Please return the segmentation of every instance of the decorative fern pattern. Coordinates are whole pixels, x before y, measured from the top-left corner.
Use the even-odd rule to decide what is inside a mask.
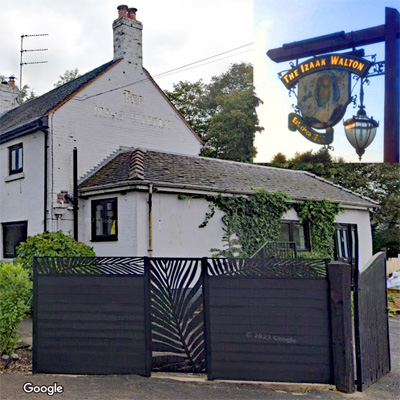
[[[34,265],[38,274],[53,275],[79,275],[83,274],[98,275],[144,275],[144,259],[141,257],[34,257]]]
[[[152,332],[153,368],[166,371],[205,372],[204,322],[201,270],[201,259],[163,259],[150,259],[151,283],[151,310]]]
[[[218,276],[222,275],[227,276],[257,277],[264,278],[326,278],[327,274],[327,260],[315,259],[301,259],[281,258],[259,259],[258,258],[244,259],[213,258],[208,260],[207,274],[211,276]]]

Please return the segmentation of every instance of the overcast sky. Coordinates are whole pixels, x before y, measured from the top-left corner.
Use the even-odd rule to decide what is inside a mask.
[[[257,162],[269,162],[278,151],[291,156],[297,151],[318,150],[320,146],[312,144],[297,132],[290,132],[287,127],[287,118],[295,99],[288,97],[288,92],[277,77],[277,73],[290,67],[287,63],[276,64],[266,56],[266,51],[291,42],[340,31],[348,32],[383,24],[385,19],[385,6],[400,9],[400,0],[241,0],[151,0],[136,0],[127,6],[138,8],[137,19],[143,23],[143,47],[144,65],[153,76],[162,89],[172,89],[172,85],[182,80],[209,82],[212,76],[226,72],[230,64],[244,61],[254,63],[256,92],[264,103],[258,110],[261,125],[265,130],[257,136],[255,143],[258,151]],[[24,38],[24,50],[48,48],[48,52],[24,52],[24,62],[48,61],[49,63],[26,65],[23,70],[23,84],[27,84],[39,95],[49,91],[65,70],[77,68],[82,75],[113,58],[112,21],[117,18],[117,6],[124,3],[120,0],[19,0],[3,6],[0,16],[0,34],[2,38],[0,61],[0,74],[8,76],[12,74],[19,78],[21,35],[46,34],[50,35]],[[376,139],[363,156],[363,161],[382,162],[383,146],[383,77],[371,79],[371,85],[365,88],[365,102],[367,114],[380,122]],[[359,161],[357,156],[345,136],[341,121],[335,128],[333,157],[343,157],[349,161]],[[162,73],[239,47],[243,47],[237,50],[203,62],[203,66],[162,77],[156,77]],[[366,54],[377,54],[377,61],[384,60],[384,44],[365,47]],[[344,119],[349,118],[358,111],[350,105]],[[358,84],[353,94],[359,94]]]
[[[54,84],[65,70],[78,68],[81,75],[113,59],[113,46],[112,23],[118,16],[117,6],[121,4],[137,8],[137,19],[143,23],[143,65],[155,77],[160,73],[246,45],[253,43],[253,0],[133,0],[133,3],[126,3],[121,0],[20,0],[3,5],[0,17],[0,36],[2,40],[0,60],[0,74],[8,76],[12,74],[19,78],[21,35],[29,35],[46,33],[50,36],[24,38],[24,49],[38,49],[47,48],[48,52],[24,52],[24,62],[32,62],[46,60],[48,64],[36,64],[28,65],[23,68],[23,84],[28,84],[38,94],[42,94],[52,89]],[[202,78],[206,83],[213,76],[226,71],[231,64],[243,61],[253,62],[253,46],[247,46],[234,52],[220,56],[217,62],[213,59],[205,61],[206,65],[161,78],[155,78],[162,89],[172,89],[172,84],[183,80],[196,81]]]
[[[257,161],[270,161],[276,153],[280,152],[292,157],[296,151],[303,152],[311,149],[318,151],[321,147],[310,142],[297,131],[292,133],[287,127],[288,114],[293,111],[291,105],[297,103],[296,98],[288,96],[288,91],[278,78],[277,73],[291,68],[288,62],[274,63],[266,54],[269,49],[278,48],[284,44],[342,31],[349,32],[385,24],[385,7],[400,9],[400,0],[304,0],[300,1],[280,0],[254,0],[255,85],[257,94],[265,103],[257,109],[261,124],[266,130],[255,139],[258,152]],[[375,140],[366,150],[362,161],[369,162],[383,162],[384,76],[371,78],[369,87],[365,85],[365,97],[364,102],[368,116],[373,116],[380,124]],[[343,125],[340,121],[334,128],[333,157],[342,157],[349,161],[358,162],[358,157],[345,136]],[[366,55],[377,54],[377,61],[384,61],[384,42],[376,45],[364,46]],[[350,118],[358,111],[349,104],[344,119]],[[353,93],[359,95],[359,83]]]

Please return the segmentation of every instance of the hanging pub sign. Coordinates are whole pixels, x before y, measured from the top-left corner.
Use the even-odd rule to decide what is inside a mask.
[[[297,104],[297,109],[301,112],[301,116],[294,113],[289,114],[289,129],[293,131],[297,130],[312,142],[323,145],[327,145],[333,142],[333,127],[342,119],[351,100],[350,91],[350,83],[351,73],[364,77],[373,63],[363,59],[349,55],[332,54],[312,58],[292,68],[282,76],[281,80],[287,88],[291,89],[298,83]],[[314,131],[315,129],[326,129],[326,133]]]

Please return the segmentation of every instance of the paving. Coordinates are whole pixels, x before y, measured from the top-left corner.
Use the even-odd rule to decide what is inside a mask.
[[[101,400],[105,399],[120,400],[126,399],[155,400],[176,400],[241,399],[246,400],[269,399],[274,400],[317,399],[330,400],[343,399],[400,400],[400,316],[390,319],[391,355],[392,371],[375,384],[363,392],[358,392],[351,394],[346,394],[336,391],[335,387],[330,385],[296,384],[285,384],[262,382],[214,381],[207,381],[204,375],[153,373],[151,379],[135,375],[89,376],[75,375],[27,374],[17,373],[0,375],[0,400],[46,399],[52,398],[66,400]],[[23,321],[20,327],[23,342],[31,343],[31,321]],[[35,386],[47,389],[48,393],[26,393],[23,388],[25,384],[26,391],[33,390]]]

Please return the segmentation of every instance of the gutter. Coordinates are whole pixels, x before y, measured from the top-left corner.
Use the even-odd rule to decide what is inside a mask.
[[[42,131],[49,128],[48,120],[48,116],[43,116],[22,126],[12,130],[4,133],[0,135],[0,144],[4,143],[13,139],[23,136],[32,132],[38,130]]]
[[[79,189],[79,195],[84,198],[92,196],[118,192],[122,190],[126,191],[147,190],[149,184],[156,185],[159,192],[166,191],[164,192],[187,193],[192,190],[194,194],[212,195],[214,196],[219,194],[232,195],[251,195],[255,192],[251,190],[246,191],[242,190],[220,189],[210,186],[189,185],[185,184],[160,182],[142,180],[140,181],[127,180],[120,182],[88,187],[83,187]],[[360,204],[347,202],[343,202],[332,200],[332,201],[351,208],[357,209],[373,209],[380,208],[379,204]],[[318,199],[302,198],[298,197],[290,201],[293,202],[311,200],[319,201]],[[369,200],[372,203],[376,202]]]

